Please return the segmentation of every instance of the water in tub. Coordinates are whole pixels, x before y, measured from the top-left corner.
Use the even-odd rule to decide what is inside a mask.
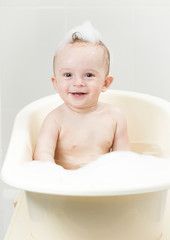
[[[158,157],[164,157],[164,154],[162,148],[157,144],[152,144],[144,142],[132,142],[130,147],[131,151],[141,154],[148,155],[150,155]]]

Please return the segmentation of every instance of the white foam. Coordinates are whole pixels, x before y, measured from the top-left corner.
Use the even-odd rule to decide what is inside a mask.
[[[96,160],[77,170],[67,170],[60,166],[53,163],[47,163],[35,161],[23,164],[21,169],[23,177],[23,183],[31,188],[42,191],[44,188],[45,192],[54,191],[55,194],[58,191],[76,191],[83,192],[111,191],[117,193],[121,191],[132,192],[150,189],[157,187],[157,189],[166,184],[170,184],[170,159],[167,159],[150,156],[142,155],[130,152],[113,152],[101,156]]]
[[[76,34],[76,35],[79,39],[93,43],[95,43],[102,40],[101,34],[93,27],[90,21],[86,21],[81,25],[79,25],[75,27],[69,31],[68,32],[65,36],[62,42],[59,44],[58,49],[66,44],[70,42],[72,42],[72,37],[75,32]]]

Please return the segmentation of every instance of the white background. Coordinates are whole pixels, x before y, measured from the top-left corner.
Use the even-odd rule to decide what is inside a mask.
[[[27,104],[41,97],[54,93],[52,85],[50,81],[52,74],[52,64],[53,54],[57,45],[62,39],[65,33],[71,28],[83,23],[86,20],[90,20],[95,27],[101,32],[105,43],[110,49],[112,55],[111,74],[116,78],[111,88],[141,92],[157,96],[170,101],[170,0],[66,0],[0,0],[0,106],[0,165],[1,167],[9,141],[14,118],[17,112]],[[7,229],[13,210],[12,200],[18,195],[18,191],[7,186],[0,182],[0,239],[2,239]]]

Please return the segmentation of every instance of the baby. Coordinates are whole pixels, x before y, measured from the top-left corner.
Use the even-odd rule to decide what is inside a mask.
[[[116,107],[110,104],[103,103],[98,101],[101,92],[105,92],[109,87],[113,81],[113,77],[109,75],[110,55],[106,46],[99,40],[92,41],[84,39],[81,30],[72,34],[72,40],[67,42],[60,47],[54,57],[53,67],[54,69],[54,77],[52,77],[52,82],[55,89],[58,92],[64,103],[48,114],[41,128],[34,154],[34,160],[47,161],[54,162],[62,166],[67,169],[77,169],[96,159],[101,155],[112,151],[129,150],[129,143],[127,131],[127,125],[125,117],[121,111]]]

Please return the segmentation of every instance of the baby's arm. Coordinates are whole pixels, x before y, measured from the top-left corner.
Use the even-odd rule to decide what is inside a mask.
[[[129,151],[130,149],[130,145],[128,135],[127,127],[127,123],[126,119],[124,115],[121,111],[118,110],[117,120],[115,132],[114,137],[112,149],[114,151]]]
[[[59,132],[59,128],[57,124],[53,113],[50,113],[46,118],[41,128],[37,143],[35,149],[33,159],[35,160],[39,160],[45,162],[55,162],[54,158],[55,150]]]

